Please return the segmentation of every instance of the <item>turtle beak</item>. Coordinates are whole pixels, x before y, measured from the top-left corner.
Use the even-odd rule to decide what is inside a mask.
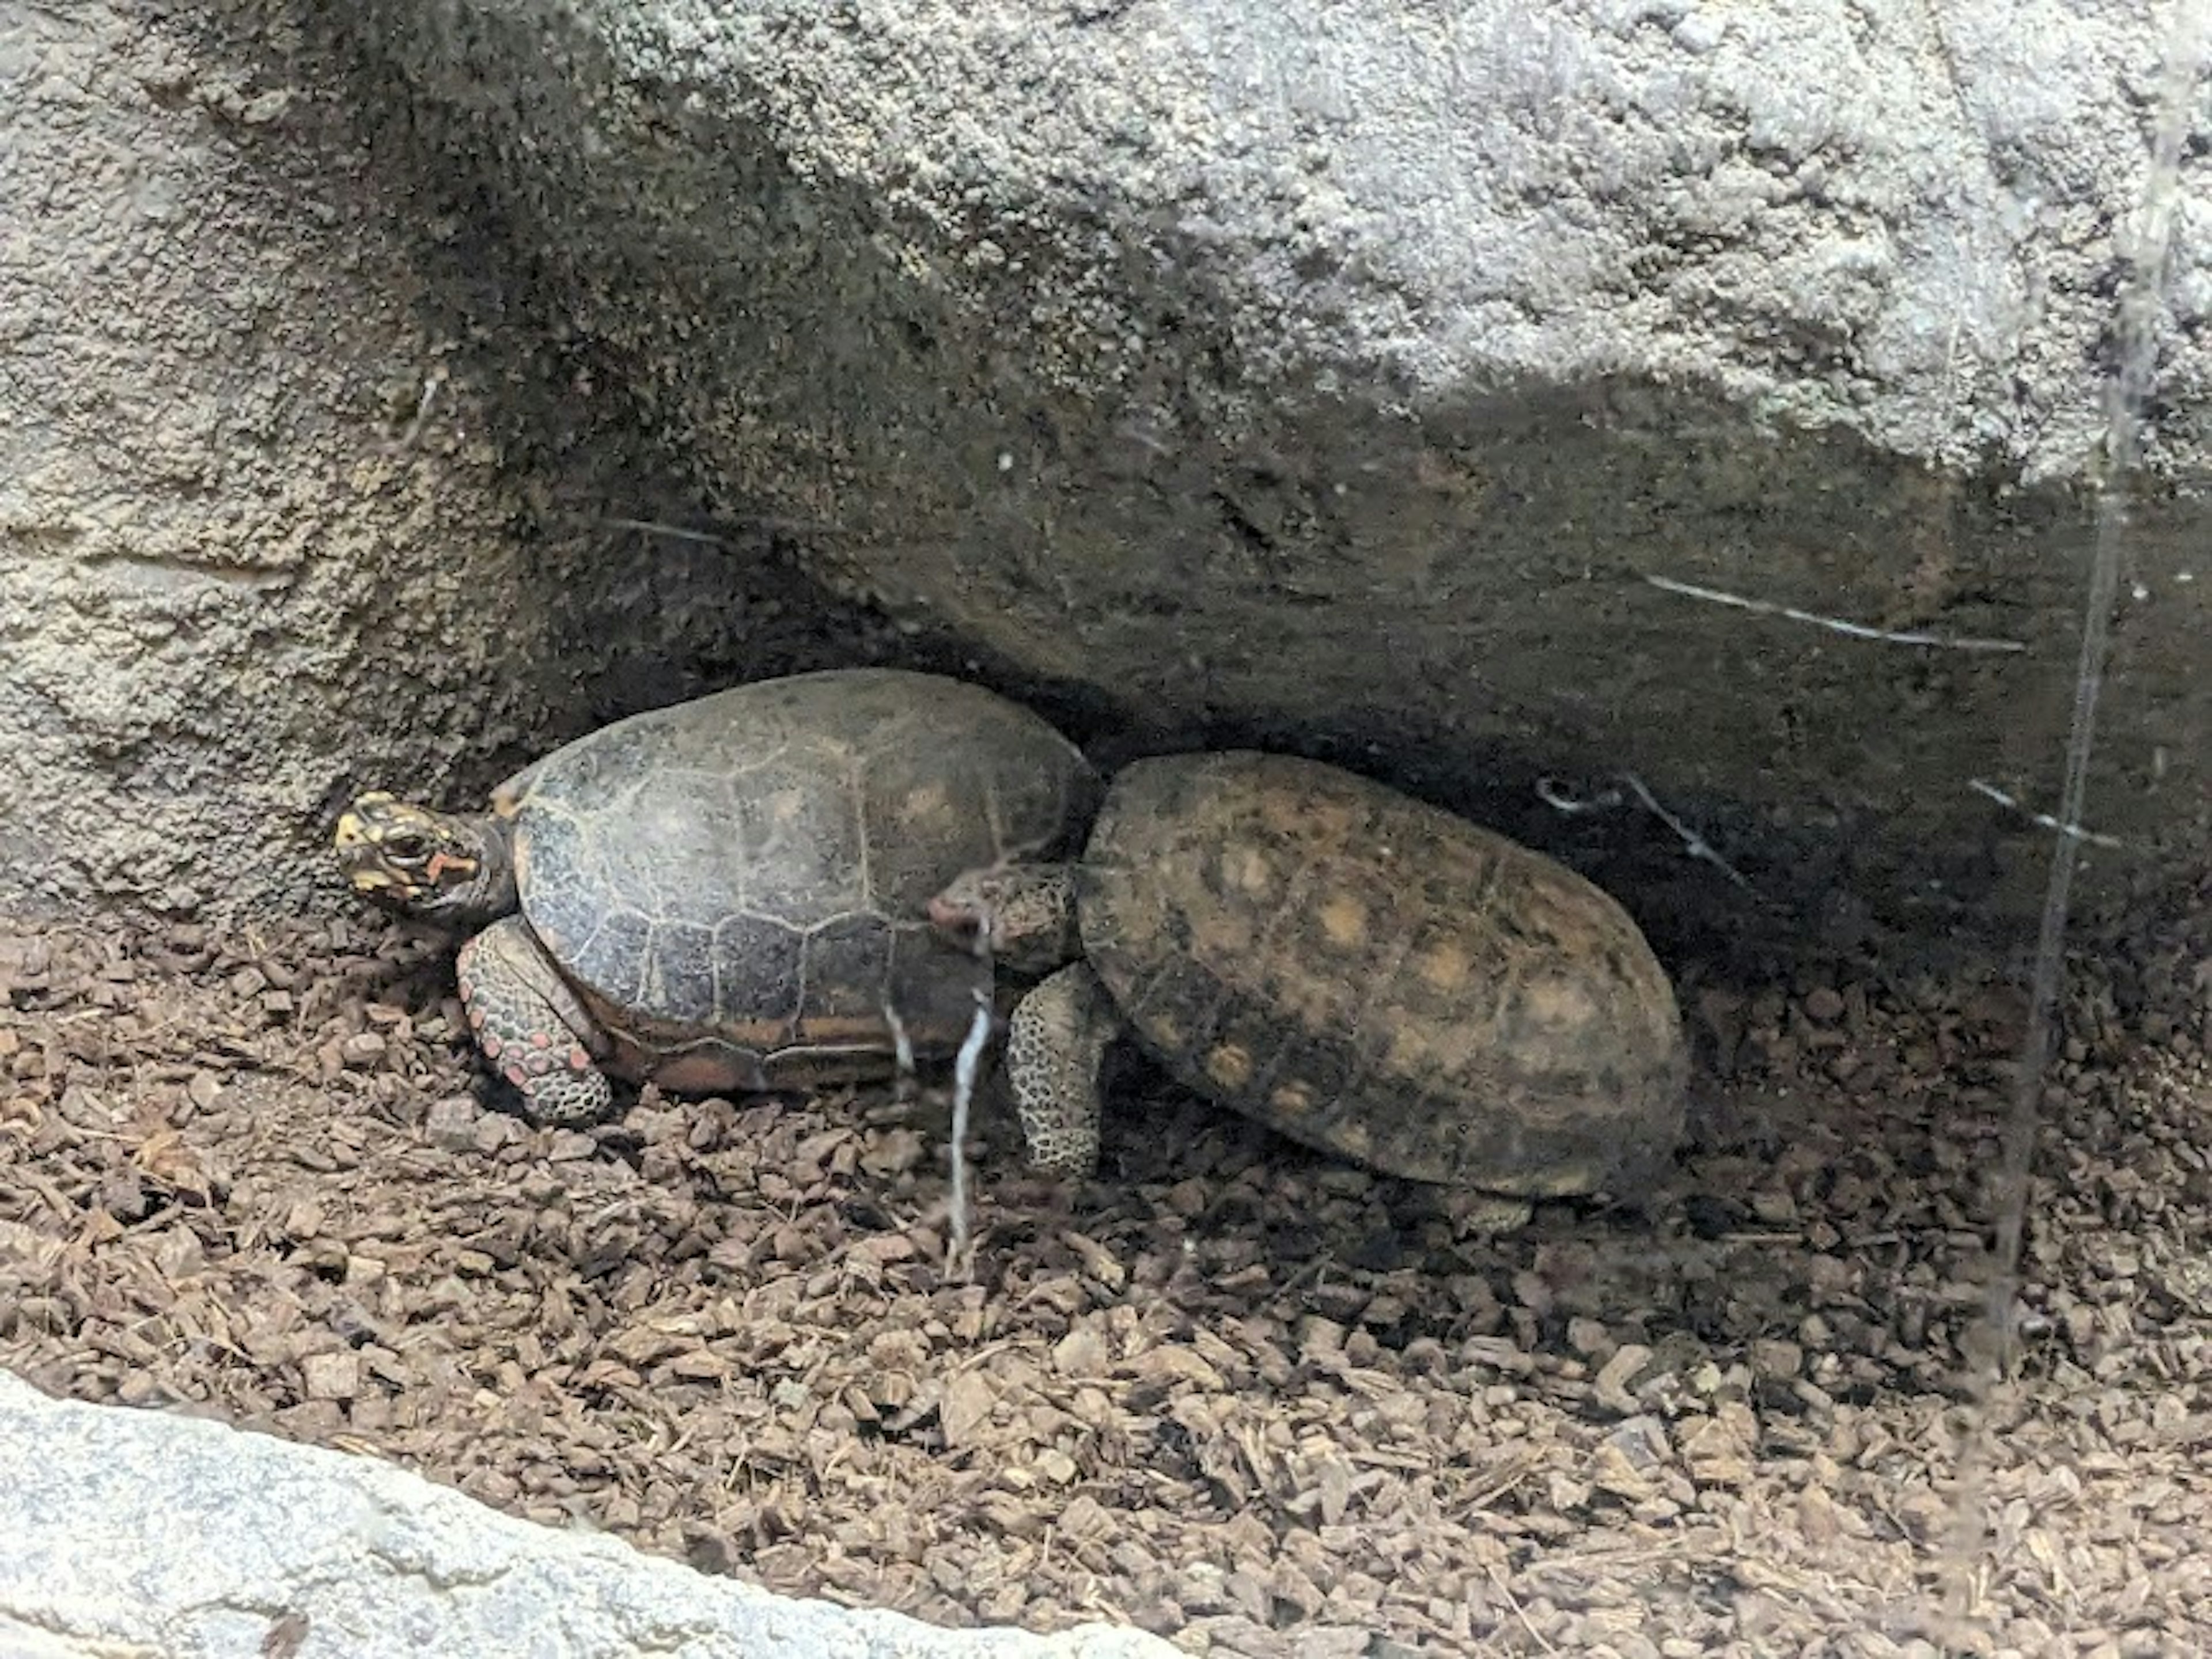
[[[394,885],[392,875],[379,866],[375,855],[375,845],[357,812],[348,811],[339,817],[333,834],[333,846],[343,873],[356,892],[374,896]]]

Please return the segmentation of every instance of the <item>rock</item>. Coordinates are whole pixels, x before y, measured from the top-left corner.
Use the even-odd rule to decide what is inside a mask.
[[[467,1096],[441,1097],[430,1104],[424,1123],[424,1137],[432,1145],[448,1150],[461,1150],[475,1145],[480,1120],[483,1116],[474,1101]]]
[[[604,1534],[538,1528],[386,1464],[299,1445],[194,1419],[52,1401],[17,1379],[0,1377],[0,1644],[8,1654],[82,1659],[127,1648],[185,1659],[257,1659],[270,1651],[377,1659],[381,1656],[541,1651],[607,1655],[650,1650],[701,1659],[836,1655],[839,1659],[953,1659],[954,1656],[1087,1659],[1173,1659],[1169,1644],[1141,1633],[1096,1625],[1048,1638],[1009,1630],[944,1631],[899,1615],[786,1598],[639,1553]]]
[[[367,781],[428,781],[462,801],[558,737],[732,677],[880,657],[896,645],[880,616],[831,608],[750,548],[766,540],[905,629],[942,628],[1014,690],[1063,688],[1052,713],[1127,744],[1225,738],[1328,751],[1535,839],[1658,846],[1686,917],[1725,936],[1741,894],[1699,847],[1740,871],[1790,933],[1851,936],[1899,918],[2016,922],[2039,901],[2049,838],[2029,817],[2065,732],[2118,284],[2140,201],[2162,14],[2122,0],[1875,0],[1848,13],[1782,0],[1620,8],[895,0],[825,10],[812,0],[372,0],[342,7],[96,0],[41,10],[10,45],[21,95],[0,105],[0,222],[27,228],[0,281],[0,335],[40,341],[37,372],[0,383],[0,616],[11,619],[0,702],[0,901],[107,902],[232,917],[335,901],[322,844],[332,802]],[[2137,503],[2124,674],[2108,685],[2092,826],[2203,863],[2207,798],[2200,507]],[[2152,461],[2175,478],[2209,471],[2204,249],[2185,240],[2171,277]]]
[[[93,0],[9,17],[0,113],[0,221],[18,230],[0,278],[0,338],[37,342],[30,372],[0,374],[0,426],[12,446],[0,473],[0,913],[59,912],[88,902],[258,917],[337,902],[327,850],[331,803],[358,776],[488,787],[537,747],[633,708],[702,691],[735,658],[761,673],[864,655],[887,630],[848,613],[837,640],[791,629],[775,609],[807,591],[787,568],[732,586],[732,549],[621,526],[692,515],[549,345],[508,338],[473,368],[448,308],[418,305],[427,285],[471,284],[440,225],[364,180],[375,170],[336,95],[334,65],[301,56],[286,0],[228,0],[185,14],[142,0]],[[665,539],[641,576],[639,547]]]
[[[1638,1406],[1629,1385],[1653,1358],[1653,1351],[1642,1344],[1623,1344],[1601,1368],[1592,1387],[1596,1400],[1608,1409],[1626,1417],[1637,1413]]]
[[[1967,783],[2062,750],[2081,599],[2080,484],[2095,476],[2118,258],[2111,226],[2136,222],[2160,15],[2122,0],[1878,2],[1863,17],[1779,1],[1639,9],[1194,1],[1040,9],[1027,0],[894,0],[826,15],[810,0],[377,1],[322,13],[406,85],[365,84],[353,101],[423,135],[428,160],[472,157],[515,237],[490,257],[555,284],[558,322],[605,344],[702,488],[734,513],[771,503],[813,567],[915,618],[945,622],[1030,673],[1089,688],[1168,738],[1223,732],[1322,747],[1558,831],[1534,789],[1546,771],[1601,793],[1630,770],[1808,920],[1853,933],[1932,890],[2039,901],[2044,834]],[[2186,820],[2151,750],[2185,755],[2205,736],[2193,696],[2203,602],[2185,558],[2201,508],[2138,520],[2147,543],[2177,550],[2127,617],[2132,711],[2187,728],[2100,759],[2100,830]],[[2212,344],[2189,333],[2207,254],[2184,245],[2161,363],[2156,459],[2181,476],[2205,471]],[[1872,641],[1714,601],[1714,591],[1899,634],[2000,639],[2020,651],[1958,652]],[[1978,864],[1991,830],[2035,853],[2018,881]]]

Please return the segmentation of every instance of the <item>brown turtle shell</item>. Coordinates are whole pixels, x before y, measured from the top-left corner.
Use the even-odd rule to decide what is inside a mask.
[[[1502,836],[1340,769],[1284,755],[1221,752],[1141,761],[1117,774],[1076,877],[1084,951],[1141,1042],[1180,1081],[1304,1143],[1403,1177],[1531,1197],[1589,1192],[1631,1164],[1669,1149],[1683,1127],[1687,1057],[1673,988],[1642,934],[1620,904],[1577,873]]]
[[[890,1007],[919,1055],[957,1048],[989,987],[988,966],[933,939],[927,901],[961,872],[1003,859],[1061,856],[1079,842],[1098,799],[1098,778],[1073,744],[1034,713],[980,687],[945,677],[868,668],[812,673],[754,683],[611,724],[550,754],[501,787],[497,804],[511,815],[522,915],[617,1043],[608,1069],[679,1090],[776,1089],[889,1072],[896,1052]]]

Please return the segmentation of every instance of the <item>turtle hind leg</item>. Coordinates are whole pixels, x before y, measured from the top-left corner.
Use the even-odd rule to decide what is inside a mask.
[[[1106,1053],[1121,1030],[1121,1019],[1107,989],[1087,964],[1077,962],[1046,977],[1021,1000],[1010,1018],[1005,1065],[1031,1162],[1040,1168],[1059,1174],[1089,1175],[1097,1168],[1100,1141],[1102,1073]]]
[[[522,1097],[525,1115],[536,1123],[564,1127],[605,1116],[613,1103],[612,1090],[592,1050],[600,1041],[596,1026],[521,918],[510,915],[466,941],[458,955],[457,973],[462,1003],[479,1048]]]

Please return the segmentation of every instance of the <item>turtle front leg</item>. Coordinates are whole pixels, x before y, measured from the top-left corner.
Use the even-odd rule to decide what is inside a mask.
[[[1053,1173],[1086,1176],[1096,1170],[1100,1144],[1102,1073],[1105,1054],[1124,1025],[1110,994],[1087,963],[1078,962],[1048,976],[1021,999],[1010,1018],[1005,1064],[1032,1164]]]
[[[469,939],[458,952],[457,974],[462,1002],[479,1048],[523,1097],[525,1115],[539,1125],[568,1126],[602,1117],[612,1105],[612,1091],[592,1052],[604,1043],[598,1028],[521,917],[509,915]]]

